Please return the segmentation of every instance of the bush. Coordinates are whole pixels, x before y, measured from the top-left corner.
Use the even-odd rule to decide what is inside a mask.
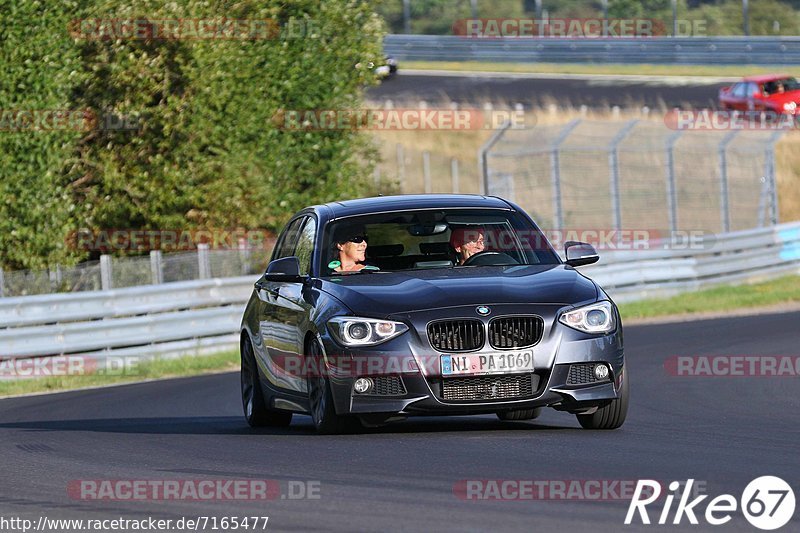
[[[194,0],[179,2],[90,0],[62,4],[57,8],[14,8],[2,31],[13,32],[11,40],[4,39],[3,48],[29,50],[11,57],[8,65],[30,79],[29,100],[19,99],[15,81],[2,80],[3,107],[93,109],[101,117],[125,117],[137,130],[101,129],[75,133],[29,132],[3,136],[7,149],[0,160],[4,188],[29,198],[26,210],[4,207],[2,223],[23,233],[16,241],[0,240],[0,252],[5,267],[32,267],[73,258],[63,244],[69,229],[143,228],[158,229],[227,228],[276,229],[296,210],[308,204],[361,195],[367,192],[375,155],[364,133],[350,131],[298,132],[280,130],[273,118],[281,109],[331,109],[359,107],[363,87],[375,80],[370,70],[355,65],[380,61],[382,25],[369,2],[350,0],[303,1],[245,0],[232,4]],[[166,40],[69,38],[67,22],[80,18],[121,19],[223,19],[272,19],[295,28],[294,34],[255,40]],[[38,69],[42,56],[53,58],[52,70]],[[14,246],[24,249],[16,256],[9,253]],[[32,33],[32,24],[43,25]]]

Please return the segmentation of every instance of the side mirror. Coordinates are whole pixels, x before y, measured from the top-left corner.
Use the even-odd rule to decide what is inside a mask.
[[[596,263],[599,259],[599,255],[593,246],[587,243],[575,241],[566,241],[565,246],[566,264],[575,267]]]
[[[284,257],[270,262],[265,273],[255,284],[256,288],[263,289],[263,282],[281,282],[294,283],[305,282],[308,277],[300,274],[300,266],[298,258],[294,256]]]

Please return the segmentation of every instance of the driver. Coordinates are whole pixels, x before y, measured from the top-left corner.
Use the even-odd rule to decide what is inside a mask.
[[[484,228],[476,226],[474,227],[464,227],[454,228],[451,233],[450,240],[450,245],[456,253],[458,258],[458,264],[463,265],[471,256],[484,251]]]

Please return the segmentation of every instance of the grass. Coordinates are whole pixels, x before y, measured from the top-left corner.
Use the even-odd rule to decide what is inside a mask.
[[[760,66],[742,65],[720,66],[696,65],[660,65],[646,64],[640,65],[618,64],[507,63],[503,62],[453,62],[421,61],[403,61],[399,68],[404,69],[433,70],[485,71],[515,73],[573,74],[628,75],[681,76],[704,76],[737,78],[749,75],[788,71],[792,69],[781,66]]]
[[[57,391],[108,385],[152,379],[192,376],[216,372],[239,370],[239,351],[228,351],[204,356],[188,356],[172,359],[159,359],[144,361],[132,366],[128,370],[112,375],[99,373],[82,375],[56,376],[37,378],[0,381],[0,397],[25,394]]]
[[[792,275],[761,283],[736,286],[723,286],[680,295],[664,299],[651,299],[628,303],[620,304],[619,308],[623,321],[627,319],[645,318],[672,315],[720,312],[736,309],[761,307],[785,303],[800,302],[800,276]]]

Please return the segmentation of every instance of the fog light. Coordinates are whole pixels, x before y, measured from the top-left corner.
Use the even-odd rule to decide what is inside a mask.
[[[354,388],[355,392],[359,394],[365,393],[372,389],[373,385],[372,379],[368,378],[362,378],[355,379]]]
[[[604,364],[599,364],[595,366],[594,372],[595,376],[598,380],[603,380],[607,378],[609,374],[609,368]]]

